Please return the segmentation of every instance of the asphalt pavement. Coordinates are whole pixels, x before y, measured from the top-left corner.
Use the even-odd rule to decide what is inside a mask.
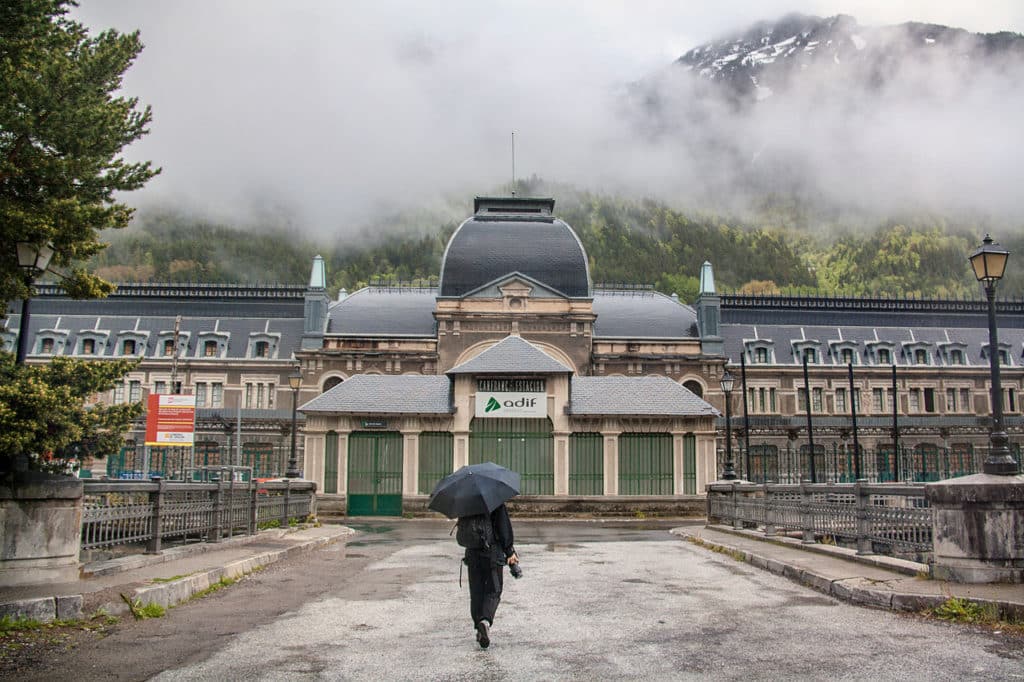
[[[127,624],[28,679],[52,679],[57,673],[83,680],[500,679],[937,679],[1024,679],[1024,652],[1020,640],[897,614],[912,603],[895,596],[933,597],[964,596],[1012,605],[1020,602],[1021,586],[952,586],[910,575],[914,565],[888,567],[877,558],[868,563],[716,528],[686,520],[514,520],[525,576],[517,581],[508,577],[488,650],[477,647],[468,615],[468,589],[459,583],[460,550],[448,533],[451,524],[435,520],[351,519],[351,527],[329,526],[263,533],[166,560],[115,572],[113,567],[78,582],[85,605],[129,589],[140,598],[147,589],[171,599],[184,596],[191,578],[225,569],[243,572],[269,561],[278,565],[213,596],[172,609],[164,618]],[[277,605],[269,603],[280,595],[292,595]]]

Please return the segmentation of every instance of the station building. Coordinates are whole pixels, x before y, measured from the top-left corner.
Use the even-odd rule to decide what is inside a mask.
[[[999,348],[989,349],[985,302],[720,294],[709,262],[701,269],[698,300],[688,303],[647,288],[595,288],[584,248],[570,226],[555,216],[553,199],[477,197],[473,213],[451,236],[435,287],[373,286],[329,297],[324,261],[314,257],[308,284],[267,286],[129,284],[102,300],[73,301],[46,284],[32,303],[28,362],[45,362],[57,355],[92,358],[138,357],[141,365],[102,400],[121,402],[175,389],[198,396],[195,457],[201,462],[251,465],[262,475],[281,475],[288,453],[293,400],[298,408],[299,456],[305,476],[317,482],[323,508],[355,514],[392,514],[420,509],[437,479],[464,464],[489,460],[520,470],[527,499],[561,508],[699,504],[705,484],[721,475],[725,446],[725,396],[720,383],[727,366],[736,381],[730,396],[732,443],[740,475],[756,480],[801,480],[809,463],[808,395],[819,471],[832,467],[832,479],[849,475],[848,467],[854,405],[860,447],[877,454],[897,444],[910,452],[904,468],[926,465],[931,453],[977,458],[988,444],[990,352],[1000,354],[1007,428],[1015,448],[1022,429],[1020,397],[1024,362],[1024,303],[999,301]],[[13,350],[20,330],[20,306],[14,302],[0,326],[0,341]],[[287,378],[298,368],[302,385],[293,392]],[[141,442],[141,423],[131,439]]]

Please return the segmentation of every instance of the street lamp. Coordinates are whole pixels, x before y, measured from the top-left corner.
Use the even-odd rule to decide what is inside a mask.
[[[983,465],[983,472],[987,474],[1004,475],[1013,475],[1017,473],[1017,465],[1008,448],[1008,437],[1003,425],[1002,393],[1001,388],[997,331],[995,311],[995,284],[1003,276],[1009,253],[986,234],[982,244],[969,258],[978,281],[983,283],[987,297],[989,332],[989,348],[991,377],[992,430],[990,434],[990,448],[988,456]]]
[[[735,480],[737,477],[734,466],[732,454],[731,437],[731,394],[734,384],[734,378],[727,369],[722,376],[720,382],[721,388],[725,395],[726,450],[726,460],[722,476],[723,480]]]
[[[16,364],[23,364],[25,359],[29,334],[31,287],[34,280],[37,276],[46,270],[54,251],[49,244],[39,245],[32,242],[17,242],[16,247],[19,266],[23,272],[25,285],[28,291],[23,299],[19,325],[19,334],[16,355]]]
[[[288,381],[293,393],[292,417],[291,426],[291,446],[287,469],[285,475],[288,478],[298,478],[302,475],[298,468],[297,462],[296,443],[297,417],[297,400],[298,392],[302,382],[302,375],[299,367],[295,367],[288,377]]]

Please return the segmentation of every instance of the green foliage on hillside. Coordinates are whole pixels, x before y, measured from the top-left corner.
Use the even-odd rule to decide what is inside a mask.
[[[653,199],[631,200],[564,188],[522,184],[517,194],[556,196],[556,214],[574,227],[590,258],[591,275],[595,283],[650,284],[685,301],[695,300],[701,263],[713,263],[718,290],[762,293],[815,292],[831,294],[930,297],[975,297],[979,294],[966,259],[982,236],[975,226],[950,226],[940,219],[919,218],[854,229],[833,224],[815,230],[808,215],[801,215],[796,227],[783,216],[797,209],[774,202],[763,220],[739,220],[720,216],[683,212]],[[325,257],[329,288],[353,291],[372,281],[425,283],[437,280],[446,243],[469,209],[452,205],[441,209],[387,216],[342,238],[302,237],[283,229],[246,229],[214,224],[170,212],[144,214],[93,262],[97,274],[114,281],[169,281],[306,283],[312,257],[318,253]],[[1011,266],[999,294],[1019,296],[1024,289],[1024,266],[1015,274]],[[1024,239],[1012,237],[1000,240],[1010,251],[1024,249]]]

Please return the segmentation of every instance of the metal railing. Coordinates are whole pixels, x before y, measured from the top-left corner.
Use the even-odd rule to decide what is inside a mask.
[[[85,481],[81,538],[81,550],[108,548],[119,545],[146,543],[146,553],[158,553],[167,540],[214,542],[238,534],[254,534],[262,527],[276,523],[285,528],[294,519],[304,520],[316,513],[315,483],[308,481],[294,482],[288,479],[282,481],[236,482],[226,475],[223,480],[209,483],[182,483],[156,479],[148,482],[126,481]]]
[[[853,484],[772,484],[762,485],[746,483],[712,484],[707,487],[707,513],[709,523],[716,520],[730,524],[736,528],[757,528],[769,537],[781,534],[798,534],[805,543],[824,542],[855,546],[859,554],[885,554],[925,561],[933,551],[933,512],[927,501],[924,485],[871,484],[863,480]]]
[[[860,462],[856,462],[853,448],[836,443],[816,444],[814,463],[817,482],[855,483],[858,464],[861,478],[874,483],[899,482],[929,482],[981,473],[989,448],[973,447],[962,449],[933,446],[900,447],[898,455],[890,448],[869,449],[861,448]],[[740,478],[757,483],[797,483],[811,478],[809,447],[802,445],[779,446],[752,442],[749,455],[740,444],[733,447],[734,468]],[[720,446],[717,451],[717,472],[724,472],[726,457],[725,448]]]

